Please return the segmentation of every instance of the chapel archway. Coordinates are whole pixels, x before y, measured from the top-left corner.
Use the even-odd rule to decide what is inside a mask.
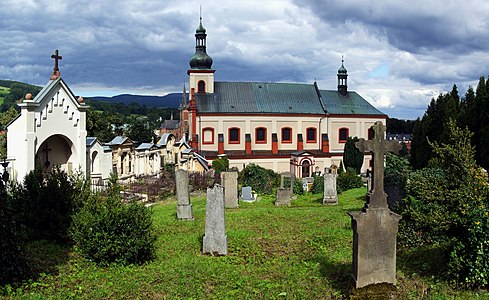
[[[58,135],[51,136],[41,143],[39,147],[36,152],[36,164],[42,167],[45,171],[51,170],[54,166],[58,166],[64,171],[71,173],[73,170],[73,166],[76,161],[76,152],[73,143],[70,139],[63,135]]]

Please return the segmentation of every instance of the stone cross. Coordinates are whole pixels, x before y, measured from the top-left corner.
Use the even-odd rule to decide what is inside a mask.
[[[369,207],[374,208],[381,208],[388,207],[386,194],[384,192],[384,157],[387,152],[394,152],[396,153],[400,151],[402,147],[397,141],[385,141],[385,127],[380,120],[378,121],[372,126],[375,134],[373,140],[366,140],[362,138],[357,142],[355,144],[358,149],[363,152],[368,151],[373,153],[374,164],[373,165],[373,187],[370,199]]]
[[[60,74],[58,62],[62,59],[62,56],[59,55],[59,51],[56,49],[54,54],[50,57],[52,58],[56,61],[55,62],[53,73],[50,79],[53,80],[54,80],[60,77]]]

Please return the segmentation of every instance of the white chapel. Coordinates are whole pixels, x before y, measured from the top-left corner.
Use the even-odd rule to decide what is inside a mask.
[[[88,107],[84,102],[82,97],[76,98],[61,77],[57,61],[62,58],[57,51],[52,56],[55,60],[55,67],[49,82],[33,100],[30,93],[18,104],[22,111],[14,120],[7,125],[8,140],[7,145],[7,158],[10,163],[10,167],[12,179],[19,181],[23,180],[24,176],[34,169],[36,165],[48,170],[54,166],[58,166],[69,173],[78,170],[82,172],[86,172],[86,139],[87,135],[86,126],[86,111]]]

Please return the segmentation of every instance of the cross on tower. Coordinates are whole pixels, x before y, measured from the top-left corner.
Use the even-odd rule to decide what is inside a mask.
[[[398,153],[402,147],[397,141],[385,141],[385,127],[380,120],[378,121],[372,126],[375,134],[373,140],[366,140],[362,138],[355,144],[358,149],[363,152],[368,151],[373,153],[374,162],[373,167],[373,187],[370,198],[369,208],[384,208],[388,207],[387,202],[387,197],[384,191],[384,155],[388,152]]]
[[[59,65],[59,60],[62,60],[62,56],[59,55],[59,53],[58,49],[56,49],[54,54],[50,57],[52,58],[56,61],[55,62],[53,73],[51,77],[52,80],[56,79],[60,77]]]

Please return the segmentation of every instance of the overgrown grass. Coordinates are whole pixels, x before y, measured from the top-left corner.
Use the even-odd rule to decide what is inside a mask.
[[[351,284],[352,231],[348,211],[361,209],[366,190],[362,188],[344,192],[339,197],[339,206],[323,206],[321,196],[304,195],[293,201],[293,207],[273,207],[273,196],[264,196],[261,201],[253,203],[242,203],[239,208],[226,210],[226,219],[229,256],[215,257],[200,254],[205,223],[205,196],[192,197],[195,221],[177,221],[176,216],[176,200],[169,200],[154,206],[153,216],[158,232],[157,252],[155,260],[142,266],[113,266],[102,268],[70,252],[66,248],[44,243],[32,244],[29,250],[39,269],[45,270],[35,279],[16,287],[3,287],[3,293],[13,298],[42,299],[57,298],[96,299],[106,298],[119,299],[341,299],[346,297]],[[447,283],[437,277],[437,265],[442,257],[438,249],[419,249],[418,252],[407,252],[400,254],[398,266],[398,288],[400,299],[489,299],[488,294],[453,290]]]

